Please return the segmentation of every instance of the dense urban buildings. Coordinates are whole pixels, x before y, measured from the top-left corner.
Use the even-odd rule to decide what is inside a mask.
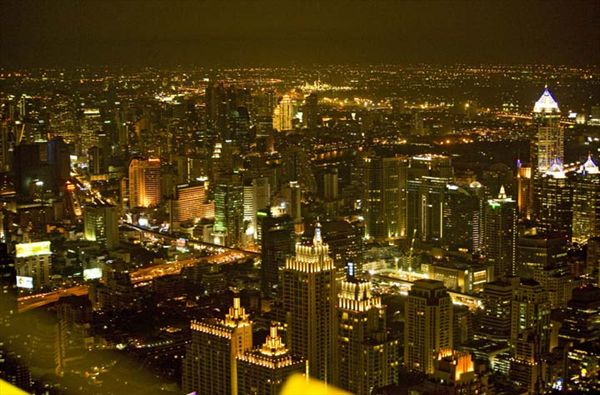
[[[118,4],[119,17],[102,18],[100,40],[111,35],[115,18],[129,21],[111,52],[151,66],[89,65],[72,55],[73,66],[0,67],[0,379],[34,394],[305,394],[318,385],[355,394],[575,394],[600,392],[600,68],[595,63],[554,65],[559,45],[528,45],[526,55],[545,53],[528,64],[494,63],[496,58],[431,64],[380,61],[356,36],[369,21],[362,13],[344,20],[348,7],[339,7],[326,24],[327,34],[316,40],[317,25],[285,30],[287,19],[265,19],[264,10],[232,28],[221,15],[236,16],[245,6],[231,0],[204,25],[195,23],[192,30],[204,32],[199,46],[218,43],[228,55],[215,57],[197,47],[185,52],[203,55],[203,62],[178,65],[175,42],[166,56],[143,53],[160,38],[144,39],[140,33],[188,7],[186,1],[144,20],[125,18],[131,5],[148,17],[146,6]],[[338,40],[350,42],[366,56],[359,62],[309,62],[311,53],[336,53]],[[294,54],[291,65],[268,56],[269,42],[248,46],[236,33],[248,38],[266,32],[277,38],[277,59]],[[482,18],[454,25],[448,36],[459,39]],[[586,42],[586,52],[592,52],[595,37],[570,35],[569,49]],[[555,19],[537,20],[544,10],[520,13],[541,29]],[[9,40],[24,51],[34,43],[18,34]],[[561,29],[573,29],[584,22],[562,18]],[[133,35],[139,33],[135,50],[120,53]],[[367,41],[374,46],[396,37],[395,32]],[[410,23],[391,14],[394,26],[409,30]],[[418,14],[432,35],[429,11]],[[9,30],[18,22],[7,23],[2,9],[0,25]],[[438,49],[434,52],[459,51],[457,44]],[[226,30],[233,50],[218,37]],[[176,25],[164,37],[176,36],[182,26]],[[394,46],[393,54],[418,51]],[[312,45],[304,52],[296,36]],[[241,59],[247,54],[255,58],[245,66]],[[387,26],[377,25],[372,30],[383,34]],[[31,57],[46,60],[49,50]],[[289,9],[286,1],[271,10]],[[294,9],[288,14],[311,19]],[[320,2],[314,10],[330,7]]]

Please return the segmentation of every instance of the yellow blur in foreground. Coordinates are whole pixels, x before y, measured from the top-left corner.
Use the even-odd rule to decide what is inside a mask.
[[[318,380],[312,379],[306,380],[306,377],[302,375],[296,374],[288,378],[280,394],[283,395],[320,395],[324,394],[331,395],[350,395],[350,393],[339,389],[333,386],[324,383]]]
[[[20,389],[0,379],[0,394],[3,395],[27,395],[27,393]]]

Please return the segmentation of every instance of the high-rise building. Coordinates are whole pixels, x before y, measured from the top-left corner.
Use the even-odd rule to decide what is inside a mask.
[[[534,148],[534,155],[537,172],[541,174],[545,173],[552,165],[553,161],[558,159],[562,164],[564,161],[564,131],[560,124],[560,111],[558,104],[552,96],[549,90],[545,88],[543,93],[534,106],[533,113],[533,117],[534,121],[537,125],[537,131]]]
[[[512,298],[511,312],[511,333],[510,340],[511,356],[509,376],[531,393],[541,393],[545,387],[544,370],[544,356],[549,352],[550,340],[550,304],[547,293],[537,281],[530,279],[523,279],[515,291]]]
[[[119,222],[118,210],[116,206],[105,204],[89,205],[84,207],[84,236],[86,240],[100,242],[106,249],[113,249],[119,246]]]
[[[279,270],[284,267],[287,257],[293,254],[294,250],[294,223],[291,217],[286,214],[278,216],[273,216],[270,209],[258,210],[257,217],[260,230],[261,256],[261,290],[265,296],[272,296],[276,293],[274,287],[279,287]]]
[[[283,309],[286,319],[288,335],[288,343],[292,353],[303,356],[308,362],[310,376],[329,383],[333,380],[333,372],[337,364],[333,357],[335,341],[335,312],[334,308],[336,299],[335,280],[335,269],[333,260],[329,255],[329,246],[322,241],[320,226],[316,227],[312,244],[306,244],[297,243],[295,249],[295,256],[287,258],[282,274],[282,297]]]
[[[50,274],[52,253],[50,247],[50,241],[43,241],[39,242],[16,244],[15,264],[17,275],[17,287],[31,290],[32,289],[39,290],[50,285]]]
[[[372,294],[371,283],[354,277],[354,265],[349,265],[347,279],[342,281],[339,287],[338,299],[336,308],[337,320],[336,358],[337,364],[335,384],[340,387],[354,394],[371,394],[374,389],[396,383],[398,379],[399,351],[398,339],[391,339],[386,332],[386,321],[385,306],[382,306],[380,298]]]
[[[252,349],[252,322],[240,303],[240,299],[236,296],[224,320],[191,321],[192,339],[186,350],[186,355],[183,363],[182,382],[182,387],[185,393],[189,393],[195,391],[200,394],[207,394],[222,395],[227,394],[238,395],[238,380],[237,357]]]
[[[4,327],[10,325],[10,321],[17,315],[17,292],[16,273],[14,258],[9,255],[6,243],[0,243],[0,337],[3,332]]]
[[[444,210],[447,198],[447,185],[453,183],[453,170],[450,157],[441,155],[423,155],[410,157],[410,166],[408,174],[408,204],[407,225],[408,235],[423,243],[441,244],[444,240],[445,219]]]
[[[305,102],[303,108],[303,119],[305,127],[309,130],[315,130],[319,124],[318,101],[318,97],[316,93],[312,92],[305,98]]]
[[[393,157],[385,158],[374,156],[365,159],[365,173],[366,187],[364,192],[363,205],[365,220],[365,233],[368,238],[385,240],[386,239],[407,238],[407,192],[408,158],[404,157]]]
[[[76,144],[78,151],[81,155],[86,155],[91,147],[98,146],[98,132],[102,130],[102,119],[100,111],[98,108],[84,108],[82,116],[80,140]]]
[[[243,219],[244,221],[244,190],[239,179],[235,174],[230,176],[222,176],[216,184],[214,197],[215,205],[215,221],[213,230],[215,243],[230,246],[242,245],[244,230]]]
[[[595,238],[588,239],[586,261],[586,274],[596,286],[600,287],[600,237],[593,237]]]
[[[205,183],[188,183],[175,186],[175,197],[172,201],[171,210],[172,220],[173,224],[180,224],[184,222],[191,221],[198,222],[200,219],[214,217],[214,209],[213,204],[207,202],[207,193]]]
[[[404,349],[404,362],[407,369],[430,374],[434,373],[434,360],[442,354],[453,351],[453,331],[452,302],[447,290],[441,281],[431,280],[416,280],[409,292],[406,307]]]
[[[484,210],[484,251],[488,264],[494,267],[494,278],[499,278],[515,274],[517,228],[516,201],[507,196],[503,187],[501,187],[498,198],[488,200]]]
[[[573,198],[572,209],[573,213],[572,224],[572,241],[583,244],[590,238],[600,236],[600,170],[589,155],[587,160],[581,167],[579,171],[574,175],[573,184]]]
[[[339,191],[339,187],[338,170],[334,168],[325,172],[323,176],[323,197],[326,201],[330,201],[338,198]]]
[[[547,232],[556,232],[562,234],[569,242],[571,238],[573,214],[572,196],[573,192],[567,175],[561,162],[559,161],[554,161],[549,169],[537,180],[538,186],[537,224],[540,230]]]
[[[273,114],[273,128],[280,132],[293,130],[293,120],[295,116],[295,103],[289,95],[284,95],[275,108]]]
[[[532,234],[519,237],[517,249],[517,274],[522,277],[529,278],[533,278],[534,272],[548,268],[552,268],[565,267],[567,263],[567,243],[564,237],[559,234]]]
[[[136,159],[132,160],[129,166],[129,205],[131,208],[138,207],[148,207],[158,205],[162,197],[161,186],[161,162],[159,158],[141,159]]]
[[[481,335],[493,340],[506,341],[510,338],[511,326],[511,306],[514,290],[519,281],[518,277],[505,278],[484,284],[482,295],[483,308],[477,322],[476,331]]]
[[[259,178],[255,178],[244,185],[244,219],[246,235],[256,239],[258,234],[257,211],[266,208],[270,206],[270,188],[269,179],[266,177],[261,177]]]
[[[519,159],[517,162],[517,204],[520,215],[524,218],[531,218],[533,211],[533,202],[534,196],[533,187],[532,170],[531,166],[523,166]]]
[[[286,347],[278,333],[278,329],[276,324],[272,324],[270,328],[270,333],[262,347],[248,351],[243,354],[237,356],[238,382],[238,394],[245,394],[268,395],[275,395],[279,394],[285,381],[291,374],[296,373],[300,374],[305,372],[306,363],[303,358],[291,355],[290,350]]]

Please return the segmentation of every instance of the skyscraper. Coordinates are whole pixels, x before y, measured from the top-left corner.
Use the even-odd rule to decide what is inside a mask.
[[[516,289],[512,300],[511,313],[511,331],[510,344],[511,350],[510,377],[524,387],[531,393],[540,393],[544,388],[544,364],[543,357],[549,352],[550,338],[550,305],[547,293],[537,281],[530,279],[524,279]]]
[[[477,322],[476,331],[480,334],[492,340],[506,341],[510,338],[511,328],[511,304],[514,290],[518,284],[519,277],[511,277],[509,278],[501,279],[484,284],[482,295],[483,309]]]
[[[282,385],[289,376],[294,373],[304,373],[306,364],[303,358],[292,355],[279,336],[276,324],[272,324],[270,328],[270,332],[264,344],[259,348],[248,351],[243,354],[237,356],[238,382],[238,391],[240,394],[275,395],[280,393]]]
[[[295,103],[289,95],[284,95],[275,108],[273,114],[273,128],[280,132],[293,130],[293,121],[295,114]]]
[[[407,189],[408,157],[393,157],[385,158],[374,156],[365,159],[365,176],[366,186],[363,201],[365,221],[365,233],[367,237],[382,240],[403,238],[407,237]]]
[[[238,395],[238,387],[237,357],[252,349],[252,323],[240,303],[240,299],[236,296],[224,320],[191,321],[192,339],[186,350],[186,356],[183,362],[182,386],[185,393],[195,391],[199,394],[223,395],[227,394]]]
[[[257,216],[258,224],[260,228],[261,256],[261,290],[265,296],[274,296],[274,287],[279,285],[279,270],[284,267],[287,256],[294,253],[294,223],[291,217],[286,214],[278,216],[273,216],[270,209],[258,210]]]
[[[306,128],[312,131],[316,129],[319,123],[318,104],[318,98],[317,93],[313,92],[305,98],[305,102],[303,108],[303,116],[304,124]]]
[[[452,301],[446,289],[441,281],[431,280],[416,280],[409,292],[406,306],[404,352],[404,363],[408,369],[430,374],[434,373],[434,359],[438,358],[440,354],[453,350],[453,334]]]
[[[221,176],[215,188],[215,221],[213,230],[214,234],[215,243],[223,245],[234,246],[241,245],[243,238],[244,230],[243,217],[244,209],[244,190],[242,185],[238,176],[233,174],[228,176]]]
[[[538,179],[538,187],[537,225],[541,231],[550,232],[556,232],[562,234],[569,242],[571,239],[573,214],[572,197],[573,191],[568,177],[561,162],[556,160],[552,164],[550,168]]]
[[[517,227],[516,202],[507,196],[502,186],[497,199],[489,199],[484,210],[484,251],[488,264],[494,267],[494,278],[500,278],[504,276],[515,274]]]
[[[547,88],[545,88],[543,93],[534,106],[533,113],[533,117],[534,121],[537,125],[537,132],[535,142],[534,154],[536,167],[539,174],[543,174],[552,166],[552,162],[558,159],[562,164],[564,161],[564,131],[560,124],[560,110],[557,103]]]
[[[119,243],[118,218],[118,211],[116,206],[105,204],[101,205],[89,205],[84,207],[84,236],[86,240],[100,242],[106,249],[112,249],[117,247]]]
[[[380,298],[372,294],[371,283],[354,277],[354,266],[350,265],[347,279],[342,281],[340,285],[336,309],[337,319],[337,343],[336,352],[337,370],[335,384],[341,388],[345,389],[354,394],[370,394],[376,388],[397,383],[399,359],[398,352],[398,339],[390,339],[386,332],[386,321],[385,306],[382,306]]]
[[[161,186],[161,161],[157,158],[143,159],[137,158],[132,160],[129,166],[129,205],[131,208],[138,207],[148,207],[158,205],[162,197]]]
[[[333,358],[333,353],[335,341],[335,314],[334,307],[336,298],[335,281],[335,271],[333,259],[329,255],[329,246],[322,241],[320,227],[317,226],[312,243],[308,245],[297,243],[295,249],[295,256],[287,258],[282,274],[282,302],[288,328],[288,343],[293,354],[302,355],[309,363],[309,375],[329,383],[333,380],[333,371],[338,363]]]
[[[573,212],[572,225],[572,238],[574,242],[585,243],[590,238],[600,236],[600,170],[589,155],[587,160],[574,176],[573,183],[573,201],[572,208]]]

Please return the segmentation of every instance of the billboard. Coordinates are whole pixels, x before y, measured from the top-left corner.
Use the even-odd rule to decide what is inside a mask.
[[[102,277],[102,269],[100,268],[91,268],[87,269],[83,269],[83,277],[85,281],[89,280],[98,279]]]
[[[33,289],[33,279],[32,277],[20,276],[16,276],[16,285],[18,288]]]
[[[51,245],[50,241],[43,241],[39,242],[27,243],[16,244],[16,258],[23,258],[32,256],[43,255],[51,254],[50,244]]]

